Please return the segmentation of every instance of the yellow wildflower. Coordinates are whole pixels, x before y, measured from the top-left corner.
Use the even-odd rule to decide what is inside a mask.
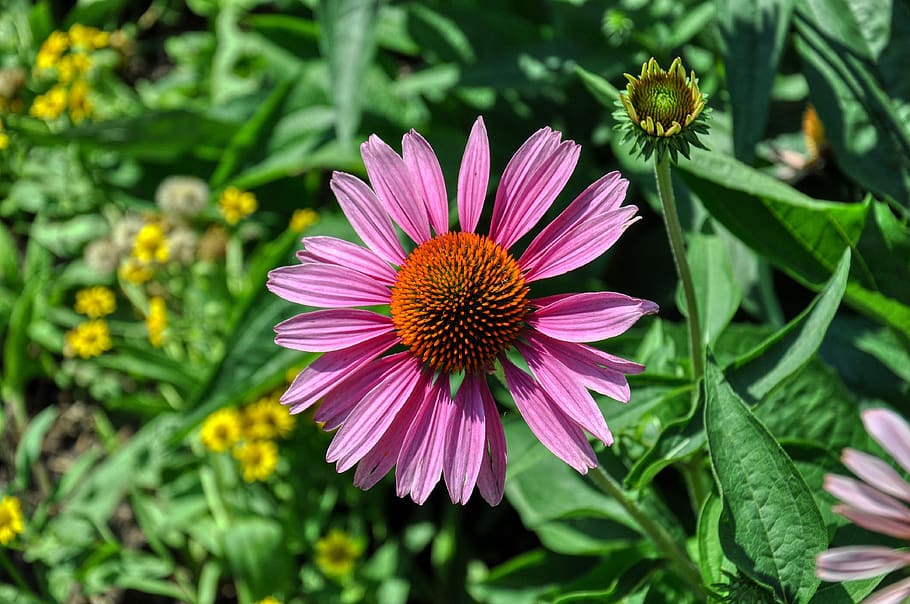
[[[272,596],[267,596],[267,597],[260,600],[253,604],[281,604],[281,602],[277,599]]]
[[[151,223],[143,226],[136,236],[132,252],[132,256],[140,262],[147,263],[154,261],[161,263],[167,262],[169,256],[169,252],[166,239],[163,228],[159,224]]]
[[[245,437],[251,440],[262,439],[287,438],[290,434],[294,427],[295,419],[279,401],[280,393],[276,393],[262,397],[255,402],[245,407],[243,411]]]
[[[91,67],[92,63],[91,58],[87,55],[83,53],[71,53],[62,57],[59,61],[56,66],[59,81],[65,83],[71,82],[87,74]]]
[[[92,115],[94,111],[94,105],[88,98],[89,86],[85,80],[77,80],[72,85],[70,89],[69,100],[69,111],[72,122],[77,123]]]
[[[224,408],[209,415],[203,423],[200,432],[200,439],[206,448],[216,453],[225,451],[237,443],[241,435],[241,427],[240,416],[236,409],[230,408]]]
[[[218,202],[220,211],[227,223],[232,225],[237,223],[243,218],[251,214],[257,209],[258,205],[257,199],[253,193],[247,191],[243,191],[235,187],[228,187],[222,194]]]
[[[103,286],[96,286],[83,289],[76,293],[76,301],[74,309],[77,313],[83,314],[94,319],[106,316],[112,313],[116,310],[116,302],[114,292],[108,288]]]
[[[19,499],[13,496],[4,496],[0,502],[0,544],[6,545],[13,541],[17,534],[21,534],[24,530],[22,514]]]
[[[240,463],[243,479],[247,482],[263,481],[269,478],[274,472],[278,462],[278,447],[273,441],[265,440],[255,440],[246,442],[234,448],[233,455]]]
[[[149,342],[156,347],[161,347],[163,343],[163,333],[167,326],[167,310],[165,302],[163,298],[159,296],[155,296],[150,299],[149,304],[149,312],[146,318],[146,324]]]
[[[69,46],[70,42],[69,36],[65,32],[53,31],[49,36],[42,44],[36,57],[36,66],[39,71],[52,68],[56,66],[57,62]]]
[[[4,131],[4,127],[1,119],[0,122],[0,150],[7,148],[9,143],[9,139],[8,135]]]
[[[297,232],[301,232],[314,225],[319,220],[318,213],[311,209],[302,209],[294,211],[290,223],[290,230]]]
[[[35,98],[29,111],[31,115],[37,118],[45,120],[53,120],[60,116],[62,112],[66,109],[68,96],[66,89],[58,85],[52,88],[46,93]]]
[[[68,33],[73,46],[81,47],[87,49],[98,49],[106,47],[109,43],[109,33],[98,29],[97,28],[76,23],[71,26]]]
[[[125,281],[136,285],[140,285],[150,280],[153,276],[153,272],[152,268],[145,264],[139,262],[134,259],[126,259],[120,266],[118,270],[118,276]]]
[[[337,529],[332,529],[327,535],[317,541],[315,562],[320,571],[328,577],[339,577],[349,574],[353,569],[358,559],[363,552],[363,544],[355,540],[345,532]]]
[[[76,355],[84,359],[95,357],[112,348],[110,334],[107,322],[102,319],[94,319],[80,324],[66,333],[66,340],[68,356]]]

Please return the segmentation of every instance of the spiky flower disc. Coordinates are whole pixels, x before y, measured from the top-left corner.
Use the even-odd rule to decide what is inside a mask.
[[[707,97],[700,92],[694,71],[687,77],[680,58],[676,57],[667,71],[662,69],[654,58],[643,64],[641,74],[638,78],[629,74],[624,74],[628,81],[625,92],[621,92],[618,105],[621,109],[613,114],[619,123],[618,128],[625,131],[623,142],[630,138],[634,140],[640,154],[647,160],[655,150],[661,160],[668,151],[675,162],[678,152],[688,158],[690,145],[704,148],[697,135],[707,132],[705,104]]]

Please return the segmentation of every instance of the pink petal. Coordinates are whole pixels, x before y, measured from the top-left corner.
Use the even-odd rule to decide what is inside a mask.
[[[483,404],[483,412],[485,420],[485,437],[484,452],[477,481],[477,486],[484,500],[493,506],[497,505],[501,502],[504,492],[507,458],[505,435],[500,416],[485,379],[481,376],[477,378],[479,390]]]
[[[904,500],[910,503],[910,485],[887,463],[876,457],[851,448],[845,448],[842,454],[842,460],[845,466],[851,470],[858,477],[879,490]]]
[[[825,581],[838,582],[869,578],[885,574],[910,564],[910,553],[879,546],[851,546],[835,548],[819,553],[816,558],[816,576]]]
[[[373,191],[362,181],[352,175],[337,171],[333,173],[330,185],[346,216],[361,240],[387,262],[400,265],[406,257],[391,220]]]
[[[546,273],[550,276],[561,273],[552,273],[549,264],[556,261],[566,254],[573,254],[567,265],[581,266],[603,253],[615,239],[604,234],[620,215],[616,213],[624,198],[629,183],[620,177],[619,172],[611,172],[593,183],[586,189],[554,220],[537,235],[523,255],[519,263],[530,279],[539,279],[538,273]],[[580,246],[584,248],[579,253],[575,248]],[[596,226],[601,227],[596,231],[589,227]]]
[[[378,198],[385,209],[410,238],[420,245],[431,237],[426,207],[417,192],[410,174],[401,157],[376,135],[371,135],[367,142],[361,144],[361,152],[368,175]]]
[[[871,531],[889,535],[901,539],[910,539],[910,524],[902,522],[873,513],[858,510],[846,505],[837,505],[832,508],[834,512],[843,516],[858,525]]]
[[[311,261],[342,266],[354,269],[381,282],[386,285],[393,285],[397,276],[396,271],[385,261],[373,252],[350,242],[332,237],[322,236],[302,238],[305,251],[298,252],[298,257],[302,262]]]
[[[421,192],[427,211],[430,223],[438,235],[448,232],[448,199],[442,171],[436,155],[429,143],[418,133],[413,129],[403,137],[402,146],[403,159],[417,188]]]
[[[327,308],[338,308],[390,304],[390,290],[378,280],[368,277],[355,269],[334,265],[309,262],[304,264],[278,268],[269,272],[267,288],[277,295],[289,301],[305,305]]]
[[[591,433],[609,447],[613,442],[613,437],[599,408],[583,384],[545,349],[529,346],[519,343],[517,347],[540,385],[558,409],[578,425]]]
[[[519,411],[532,431],[544,446],[569,465],[583,474],[598,464],[593,450],[581,429],[558,409],[548,395],[531,377],[503,357],[501,361],[503,366],[508,387]]]
[[[386,378],[389,372],[400,364],[411,352],[404,351],[399,353],[382,357],[364,366],[349,376],[340,384],[326,395],[314,414],[314,421],[324,423],[324,431],[330,431],[335,430],[346,420],[350,413],[369,391],[373,389],[379,382]]]
[[[473,126],[463,156],[459,173],[457,197],[459,220],[462,231],[469,232],[474,232],[481,214],[488,187],[490,168],[490,160],[489,145],[485,126],[482,118],[478,117]]]
[[[910,526],[910,510],[895,499],[863,483],[848,477],[831,474],[826,474],[823,488],[838,499],[856,509],[863,512],[896,520],[906,523]]]
[[[614,337],[625,332],[643,315],[657,313],[658,307],[655,303],[611,292],[594,292],[572,295],[550,303],[532,312],[528,317],[528,324],[540,332],[555,338],[572,342],[589,342]]]
[[[905,471],[910,472],[910,425],[899,415],[887,409],[871,409],[862,413],[863,421],[867,431],[895,460]]]
[[[385,433],[413,392],[422,387],[421,366],[415,358],[411,357],[405,359],[368,393],[353,410],[334,438],[327,451],[326,458],[328,462],[337,462],[337,472],[343,472],[351,467],[370,451]]]
[[[558,142],[561,135],[557,133],[549,133],[530,146],[526,143],[527,152],[519,151],[508,165],[498,188],[495,201],[489,237],[507,249],[532,228],[549,208],[572,174],[580,152],[580,146],[571,141]]]
[[[423,402],[423,393],[418,395],[416,390],[408,400],[387,431],[370,451],[358,463],[354,478],[354,485],[365,490],[372,487],[394,467],[400,454],[405,437],[417,413]]]
[[[449,391],[449,381],[445,376],[441,376],[426,395],[421,407],[417,412],[402,444],[397,463],[396,477],[397,493],[400,498],[409,493],[416,504],[423,505],[442,475],[446,435],[452,404]]]
[[[620,358],[582,344],[564,342],[549,337],[533,330],[527,330],[524,338],[535,348],[548,350],[564,367],[588,388],[622,402],[629,402],[630,390],[624,374],[639,373],[644,370],[644,366]]]
[[[456,395],[447,433],[445,447],[446,454],[443,467],[446,484],[452,502],[465,504],[473,492],[485,453],[485,431],[484,404],[481,392],[481,385],[486,389],[485,377],[467,374]]]
[[[280,398],[281,403],[291,405],[290,413],[298,413],[308,408],[341,384],[359,369],[399,342],[399,338],[394,334],[384,334],[346,349],[326,353],[311,363],[299,373],[285,393]]]
[[[869,597],[864,600],[861,604],[899,604],[904,603],[906,598],[910,595],[910,578],[907,578],[893,584],[881,590],[875,592]]]
[[[302,313],[275,326],[276,335],[275,342],[283,347],[298,350],[314,352],[326,352],[349,347],[379,335],[392,332],[395,328],[390,318],[378,314],[370,311],[353,309],[334,309]]]

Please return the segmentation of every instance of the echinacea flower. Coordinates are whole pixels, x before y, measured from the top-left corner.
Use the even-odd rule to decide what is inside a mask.
[[[860,480],[838,475],[826,475],[824,489],[843,502],[832,509],[857,525],[872,531],[900,539],[910,541],[910,508],[899,500],[910,503],[910,485],[887,461],[847,447],[843,452],[842,461]],[[876,577],[910,566],[910,552],[881,546],[850,546],[830,549],[817,555],[816,574],[821,580],[836,582]],[[885,409],[873,409],[863,412],[862,419],[867,431],[894,459],[905,471],[910,472],[910,425],[900,415]],[[874,593],[864,600],[862,604],[898,604],[910,596],[910,578],[906,578]]]
[[[367,248],[330,237],[305,237],[299,265],[275,269],[269,274],[268,289],[292,302],[324,309],[300,314],[276,326],[276,343],[292,349],[325,353],[300,373],[280,400],[296,414],[322,401],[313,418],[337,432],[326,455],[340,473],[358,464],[353,483],[366,490],[396,466],[397,492],[422,504],[443,475],[453,503],[466,503],[476,485],[484,499],[495,506],[503,497],[506,457],[504,431],[486,377],[499,364],[521,415],[544,445],[582,474],[598,462],[585,430],[608,445],[614,440],[588,388],[624,402],[630,399],[625,374],[641,372],[644,367],[583,344],[623,334],[640,316],[658,311],[654,303],[607,291],[532,298],[528,284],[573,270],[603,254],[636,219],[636,206],[621,206],[628,183],[615,171],[602,177],[584,191],[516,257],[510,250],[544,215],[571,175],[581,147],[547,127],[536,132],[516,153],[505,170],[496,193],[489,235],[475,233],[487,193],[490,154],[484,122],[478,118],[469,137],[458,180],[457,205],[461,231],[449,231],[447,194],[440,165],[429,143],[413,130],[403,137],[403,158],[374,135],[360,148],[373,188],[350,174],[335,172],[330,185],[346,215]],[[417,246],[407,252],[400,242],[393,220]],[[508,354],[521,354],[533,375],[516,366]],[[390,316],[354,307],[387,306]],[[462,379],[455,395],[449,390],[452,376]]]

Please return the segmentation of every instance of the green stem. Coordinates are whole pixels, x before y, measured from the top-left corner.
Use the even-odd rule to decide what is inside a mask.
[[[8,572],[10,576],[20,589],[23,592],[27,593],[37,600],[39,600],[38,595],[33,591],[25,580],[22,575],[9,559],[6,554],[3,547],[0,547],[0,565]]]
[[[664,220],[678,274],[682,283],[687,307],[689,341],[695,382],[704,376],[704,349],[699,321],[698,309],[692,277],[685,252],[682,230],[679,220],[672,186],[669,159],[664,155],[662,159],[657,154],[654,166],[658,192],[664,213]]]
[[[589,475],[593,482],[606,494],[618,502],[638,524],[657,549],[677,572],[679,576],[693,587],[705,602],[707,599],[700,572],[685,551],[660,524],[654,521],[634,502],[630,499],[622,488],[601,466],[596,466]]]

